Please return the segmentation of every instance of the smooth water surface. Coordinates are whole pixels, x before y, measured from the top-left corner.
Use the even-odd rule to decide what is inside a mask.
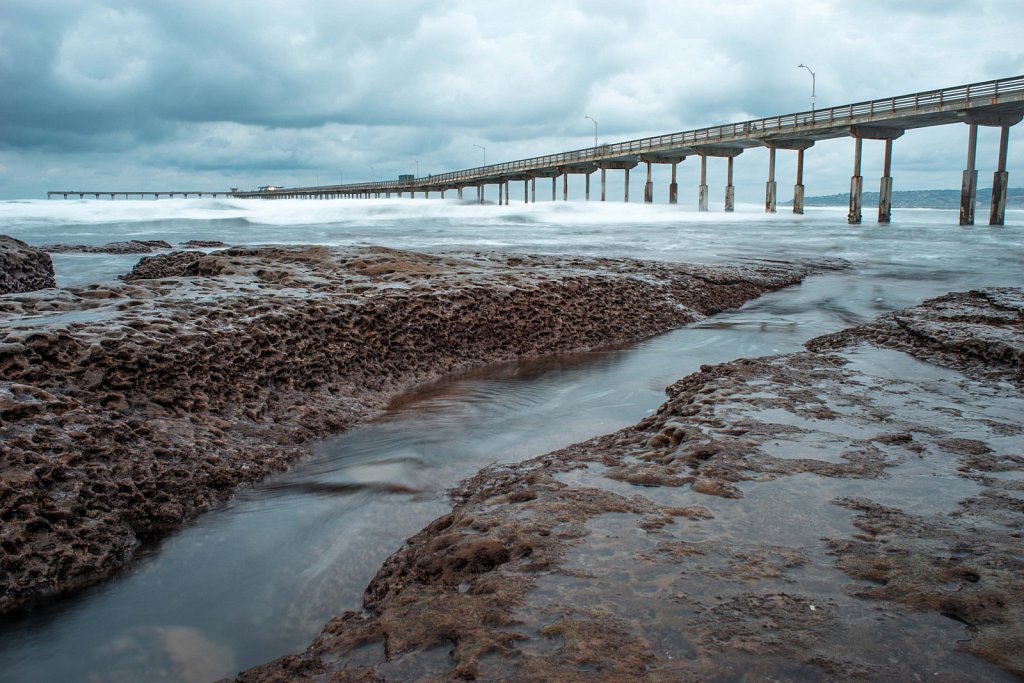
[[[1024,286],[1024,212],[1011,211],[1005,228],[957,228],[954,211],[898,210],[891,226],[845,224],[845,209],[809,209],[806,216],[763,215],[753,206],[734,214],[699,214],[667,206],[561,203],[496,207],[435,200],[239,201],[209,200],[0,202],[2,231],[33,244],[66,243],[100,244],[125,239],[163,239],[175,244],[191,239],[216,239],[230,244],[297,243],[386,246],[419,250],[495,250],[552,254],[565,253],[699,262],[836,257],[851,261],[851,270],[809,278],[803,285],[769,294],[741,308],[630,347],[504,366],[449,379],[400,399],[383,419],[320,443],[313,457],[249,490],[144,553],[117,579],[73,597],[0,623],[0,681],[210,680],[305,647],[330,617],[360,606],[362,590],[386,557],[429,521],[448,510],[445,489],[489,463],[519,460],[631,424],[658,407],[666,385],[706,363],[798,350],[806,340],[949,291],[980,286]],[[67,254],[54,257],[61,286],[108,279],[128,270],[138,257]]]

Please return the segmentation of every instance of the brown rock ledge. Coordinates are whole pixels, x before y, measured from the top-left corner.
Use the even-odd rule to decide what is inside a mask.
[[[960,680],[1005,681],[1024,675],[1024,544],[1024,398],[1019,343],[1023,333],[1024,290],[993,289],[949,295],[808,344],[812,351],[707,366],[667,388],[668,399],[654,415],[629,428],[518,464],[488,468],[457,487],[454,511],[429,525],[389,559],[366,589],[363,609],[334,618],[307,650],[241,673],[238,681],[514,680],[519,681]]]
[[[180,252],[144,260],[126,282],[0,297],[0,609],[6,610],[104,579],[126,563],[142,539],[174,528],[253,481],[307,453],[309,440],[342,430],[380,411],[389,397],[413,385],[461,369],[516,358],[638,340],[739,304],[768,290],[794,284],[823,266],[767,264],[709,267],[618,260],[494,255],[435,256],[377,248],[272,247],[231,249],[211,254]]]

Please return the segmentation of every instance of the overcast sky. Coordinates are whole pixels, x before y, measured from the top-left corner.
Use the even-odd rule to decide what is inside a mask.
[[[601,143],[809,109],[812,76],[797,64],[806,63],[816,72],[818,107],[1024,74],[1024,7],[1019,0],[776,0],[715,2],[594,0],[485,1],[207,0],[3,0],[0,4],[0,198],[44,197],[47,189],[220,189],[268,184],[303,185],[396,178],[399,173],[437,173],[479,165],[484,153],[490,163],[592,146],[595,118]],[[958,188],[966,151],[966,125],[911,131],[894,144],[895,189]],[[808,152],[805,182],[809,195],[847,191],[852,163],[852,140],[821,142]],[[752,149],[737,159],[737,199],[755,201],[763,196],[767,153]],[[979,153],[980,186],[990,186],[998,133],[983,128]],[[1021,124],[1011,134],[1011,185],[1024,185],[1024,128]],[[866,189],[877,188],[882,144],[867,141],[864,172]],[[792,153],[782,152],[779,159],[780,199],[791,195],[781,187],[792,182]],[[690,159],[681,166],[681,198],[689,193],[700,164]],[[718,160],[711,161],[712,186],[724,185]]]

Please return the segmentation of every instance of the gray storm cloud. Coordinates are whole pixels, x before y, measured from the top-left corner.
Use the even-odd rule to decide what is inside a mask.
[[[817,68],[818,101],[822,106],[1024,73],[1023,19],[1006,1],[888,3],[827,1],[735,3],[661,2],[397,2],[132,2],[6,0],[0,16],[0,163],[5,196],[37,195],[65,171],[76,181],[168,180],[193,173],[220,185],[256,182],[277,171],[282,181],[348,172],[353,181],[373,164],[384,173],[403,170],[415,159],[437,172],[476,163],[472,144],[486,145],[494,161],[585,146],[594,129],[584,114],[598,120],[601,140],[610,141],[807,108],[809,75],[795,65],[807,61]],[[828,181],[837,184],[844,176],[837,168]],[[904,158],[927,156],[924,146]],[[908,135],[898,147],[915,148]]]

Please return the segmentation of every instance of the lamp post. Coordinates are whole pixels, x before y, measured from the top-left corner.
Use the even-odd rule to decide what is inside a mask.
[[[583,117],[592,121],[594,125],[594,147],[596,148],[598,145],[598,141],[597,124],[596,120],[589,116]]]
[[[816,94],[815,96],[816,84],[816,75],[814,71],[810,67],[802,63],[798,65],[798,68],[802,68],[806,69],[811,74],[812,78],[811,110],[815,112],[815,102]]]
[[[483,154],[483,165],[485,166],[487,165],[486,158],[486,147],[479,145],[474,143],[473,146],[478,148],[482,150]]]

